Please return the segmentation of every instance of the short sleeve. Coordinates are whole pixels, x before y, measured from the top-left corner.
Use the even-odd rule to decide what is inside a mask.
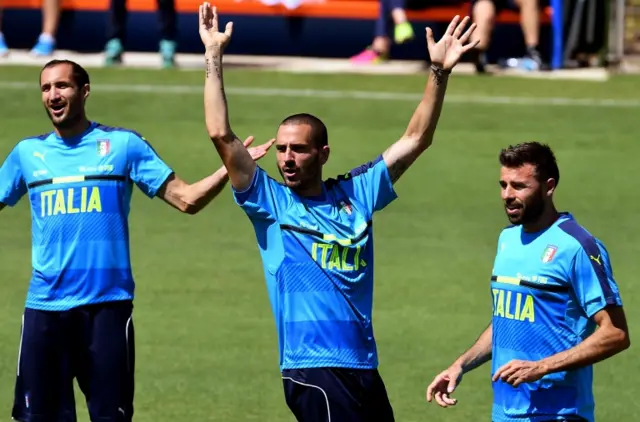
[[[10,206],[14,206],[27,192],[27,188],[21,164],[19,153],[19,146],[16,146],[9,154],[0,168],[0,203]]]
[[[285,204],[287,200],[287,194],[283,186],[269,176],[263,169],[257,166],[251,184],[245,190],[239,191],[233,188],[234,200],[245,212],[250,218],[259,219],[275,218],[277,213],[278,204]]]
[[[375,212],[383,209],[397,198],[386,164],[381,155],[374,160],[352,170],[343,178],[350,186],[352,191],[351,193],[355,198],[359,202],[365,205],[371,218]]]
[[[592,317],[596,313],[607,306],[622,306],[622,303],[617,284],[614,278],[608,254],[605,248],[601,243],[594,239],[590,239],[584,242],[574,258],[570,280],[578,301],[588,317]]]
[[[127,148],[129,167],[129,177],[148,197],[153,198],[172,173],[173,175],[173,170],[163,161],[147,141],[141,136],[133,132],[130,133]]]

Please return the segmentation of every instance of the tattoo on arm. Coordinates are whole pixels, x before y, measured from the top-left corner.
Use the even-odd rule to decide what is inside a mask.
[[[433,64],[430,66],[435,78],[436,85],[441,85],[445,76],[451,73],[451,71],[445,70]]]
[[[214,70],[218,78],[222,77],[221,76],[221,60],[219,56],[213,56],[205,59],[205,64],[206,78],[209,78],[213,74]]]
[[[216,57],[213,62],[214,62],[214,65],[216,73],[219,79],[221,76],[221,68],[222,58],[220,57]]]
[[[405,161],[407,160],[399,159],[392,164],[388,168],[388,172],[392,183],[396,183],[408,168],[409,164]]]
[[[213,63],[212,59],[206,57],[205,62],[206,78],[209,78],[212,72],[213,65],[212,61]]]

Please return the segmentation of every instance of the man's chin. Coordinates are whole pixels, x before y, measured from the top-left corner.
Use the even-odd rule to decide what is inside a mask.
[[[66,113],[60,116],[56,116],[49,112],[48,113],[49,118],[53,125],[58,126],[62,126],[64,125],[66,120],[67,120],[67,115]]]
[[[512,225],[521,225],[523,219],[521,214],[513,215],[506,214],[509,221]]]
[[[296,188],[300,186],[301,185],[301,181],[299,180],[293,180],[287,179],[286,177],[283,179],[286,186],[290,188]]]
[[[75,120],[70,118],[65,114],[65,115],[59,117],[51,116],[50,114],[50,119],[52,123],[56,128],[63,129],[69,128],[73,126],[76,121]]]

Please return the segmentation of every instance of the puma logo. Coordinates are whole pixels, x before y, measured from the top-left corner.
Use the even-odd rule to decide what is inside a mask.
[[[601,255],[600,254],[596,257],[595,257],[592,255],[589,256],[589,258],[597,263],[599,264],[597,265],[602,265],[600,259],[601,259]]]
[[[45,154],[35,151],[37,152],[33,152],[33,156],[41,159],[43,163],[44,161],[45,163]]]

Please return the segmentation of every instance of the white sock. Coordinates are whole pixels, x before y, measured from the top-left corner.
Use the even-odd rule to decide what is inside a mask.
[[[55,38],[50,34],[46,33],[42,33],[39,37],[39,40],[44,42],[48,42],[52,43],[55,42]]]

